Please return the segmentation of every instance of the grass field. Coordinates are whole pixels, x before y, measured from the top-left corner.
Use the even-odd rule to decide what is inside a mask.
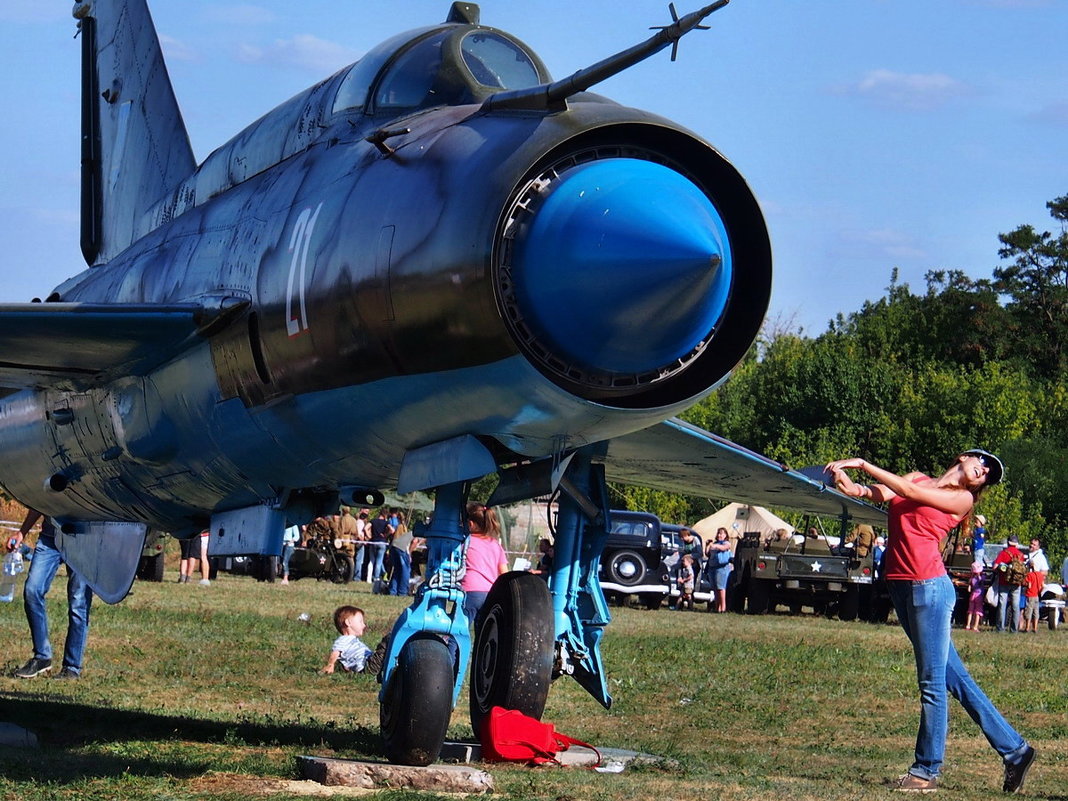
[[[4,679],[0,677],[0,719],[35,731],[40,749],[0,749],[0,798],[7,800],[68,799],[303,798],[284,782],[296,778],[295,756],[302,754],[378,759],[377,683],[365,676],[317,674],[334,636],[329,614],[340,603],[365,607],[372,627],[365,639],[373,646],[402,606],[401,599],[370,595],[365,584],[339,586],[305,579],[285,587],[224,575],[210,587],[177,584],[172,569],[165,584],[137,583],[130,598],[117,606],[95,605],[83,680],[76,682],[6,677],[31,654],[21,601],[0,605]],[[893,797],[882,781],[902,773],[910,762],[918,714],[912,658],[903,634],[895,627],[786,616],[751,617],[615,608],[603,647],[615,704],[607,713],[569,679],[554,685],[545,715],[559,730],[598,745],[635,749],[663,757],[662,762],[612,775],[577,769],[490,766],[500,797],[511,799],[848,799]],[[1068,632],[1042,630],[1035,636],[955,631],[956,644],[978,680],[1040,753],[1024,792],[1029,797],[1068,799],[1068,700],[1065,681]],[[959,706],[953,706],[943,796],[978,800],[1000,795],[1001,764]],[[65,628],[65,594],[61,575],[49,601],[58,653]],[[470,738],[465,697],[452,720],[451,738]],[[381,792],[378,799],[434,798],[433,793]]]

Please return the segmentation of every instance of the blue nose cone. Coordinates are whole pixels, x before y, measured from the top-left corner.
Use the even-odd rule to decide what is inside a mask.
[[[637,159],[616,158],[597,161],[567,171],[549,187],[526,229],[517,238],[513,258],[516,299],[530,328],[556,357],[577,367],[613,374],[641,374],[674,366],[707,339],[726,307],[731,285],[731,255],[726,229],[715,207],[694,183],[668,167]]]

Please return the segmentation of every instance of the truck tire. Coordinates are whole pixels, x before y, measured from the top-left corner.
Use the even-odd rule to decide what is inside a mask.
[[[747,613],[753,615],[761,615],[766,614],[769,608],[770,600],[770,582],[763,580],[750,578],[748,582],[747,601]]]
[[[162,582],[164,578],[164,553],[160,551],[157,555],[142,557],[142,563],[137,573],[138,578],[148,581]]]
[[[855,585],[848,585],[845,590],[838,605],[838,616],[840,620],[848,622],[856,620],[859,612],[859,587]]]
[[[751,582],[751,578],[747,572],[744,578],[735,582],[729,597],[729,609],[733,612],[739,614],[744,614],[746,610],[746,606],[748,587]],[[709,605],[710,612],[713,606],[713,600],[710,598]]]
[[[656,610],[661,607],[664,599],[663,595],[656,593],[647,593],[639,595],[640,600],[647,610]]]

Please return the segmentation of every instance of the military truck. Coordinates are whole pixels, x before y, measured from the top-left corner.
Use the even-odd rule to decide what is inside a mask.
[[[870,527],[855,527],[853,540],[848,536],[840,540],[793,535],[783,540],[765,540],[760,532],[746,532],[737,545],[734,561],[732,604],[734,611],[760,615],[773,610],[781,604],[798,613],[804,605],[812,607],[816,613],[851,621],[860,617],[871,619],[874,613],[888,612],[889,606],[881,603],[876,611],[877,599],[873,597],[873,566],[871,546],[875,534]]]
[[[136,575],[138,579],[157,582],[163,581],[164,577],[166,541],[171,537],[165,532],[160,532],[150,528],[146,536]]]

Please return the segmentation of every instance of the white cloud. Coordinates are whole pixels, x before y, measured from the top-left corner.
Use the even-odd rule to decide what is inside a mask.
[[[169,62],[178,61],[192,62],[199,60],[199,55],[195,49],[183,41],[163,34],[159,34],[160,45],[163,52],[165,61]]]
[[[969,93],[969,86],[943,73],[912,74],[896,72],[885,69],[878,69],[869,72],[857,83],[843,89],[844,93],[856,95],[888,107],[917,111],[931,110],[942,106],[954,99]]]
[[[360,52],[334,42],[323,40],[309,34],[301,34],[287,40],[278,40],[266,47],[259,47],[248,44],[239,46],[238,59],[248,63],[258,63],[265,62],[293,67],[320,75],[332,72],[358,59]]]

